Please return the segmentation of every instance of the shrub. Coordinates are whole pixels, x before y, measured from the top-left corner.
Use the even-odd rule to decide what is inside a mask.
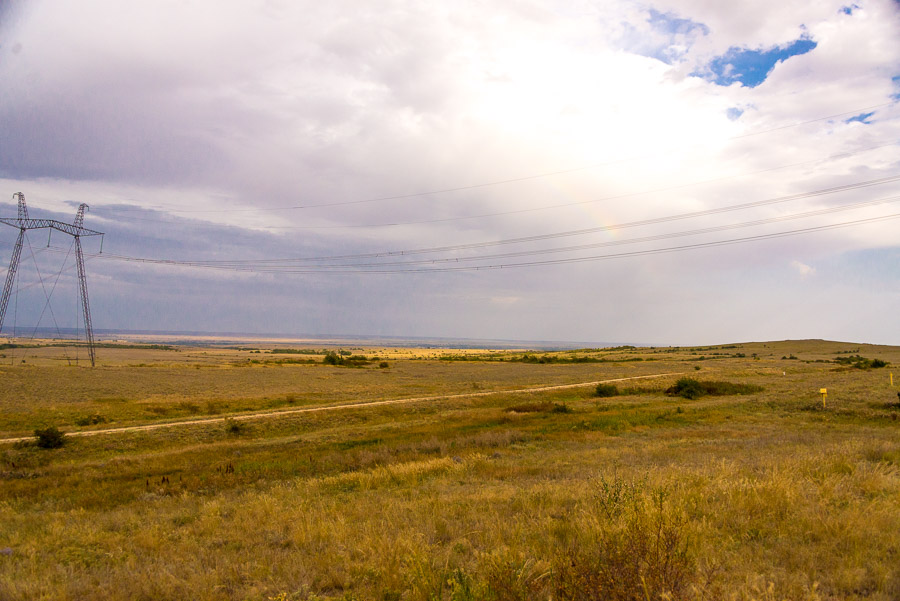
[[[247,429],[247,425],[237,421],[232,418],[226,418],[225,423],[225,430],[227,434],[232,435],[240,435],[246,433]]]
[[[678,396],[693,400],[705,395],[721,396],[747,394],[757,393],[763,391],[762,387],[751,384],[736,383],[721,381],[700,381],[690,378],[685,377],[678,380],[675,385],[669,388],[665,391],[668,396]]]
[[[706,392],[700,382],[692,378],[688,378],[684,377],[679,379],[675,385],[666,390],[666,394],[673,396],[678,396],[689,399],[696,399],[704,395]]]
[[[595,392],[595,396],[600,397],[611,397],[620,395],[617,386],[610,384],[605,384],[601,383],[596,386]]]
[[[834,361],[839,364],[849,366],[858,369],[862,369],[881,368],[887,366],[889,362],[879,359],[868,359],[857,354],[846,357],[836,357]]]
[[[337,366],[360,367],[369,363],[369,361],[367,357],[363,355],[352,355],[348,352],[342,350],[340,354],[332,352],[327,352],[323,358],[323,363],[325,364]]]
[[[700,382],[706,393],[715,396],[721,396],[747,394],[751,394],[761,392],[764,388],[752,384],[736,383],[721,381],[704,381]]]
[[[36,443],[39,448],[52,449],[62,447],[65,443],[65,434],[59,430],[55,426],[51,426],[44,429],[37,429],[33,432],[36,438]]]
[[[378,367],[383,369],[389,367],[389,365],[387,361],[381,361]]]

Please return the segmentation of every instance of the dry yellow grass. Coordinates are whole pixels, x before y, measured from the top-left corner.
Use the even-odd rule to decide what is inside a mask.
[[[3,392],[3,432],[19,432],[35,426],[52,406],[61,419],[79,415],[83,406],[110,407],[116,423],[148,423],[160,416],[134,409],[150,402],[165,406],[215,399],[254,408],[291,393],[307,402],[511,388],[686,369],[699,378],[757,384],[765,389],[759,394],[690,400],[661,394],[671,382],[643,381],[623,395],[597,400],[589,388],[535,394],[535,403],[567,408],[563,411],[508,412],[522,396],[498,395],[300,415],[252,423],[235,433],[219,424],[73,440],[57,451],[22,445],[0,447],[0,574],[0,599],[546,599],[659,598],[662,593],[680,599],[894,599],[900,597],[900,447],[897,392],[887,381],[891,368],[860,370],[823,362],[846,350],[900,364],[900,349],[818,342],[744,344],[737,348],[596,351],[584,355],[645,361],[544,364],[392,360],[388,370],[305,365],[233,367],[237,351],[217,351],[215,367],[186,369],[164,352],[120,351],[120,363],[92,371],[41,365],[3,372],[31,394],[37,408],[12,412],[15,396]],[[73,371],[84,395],[103,390],[122,401],[91,401],[62,394]],[[168,398],[160,391],[176,373],[185,389]],[[821,387],[830,389],[827,407],[821,407]],[[41,390],[64,395],[51,403]],[[150,365],[128,369],[128,361]]]

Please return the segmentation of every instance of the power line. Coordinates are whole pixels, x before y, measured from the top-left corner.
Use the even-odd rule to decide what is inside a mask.
[[[581,257],[489,265],[419,268],[409,269],[409,265],[432,265],[465,262],[466,258],[420,260],[402,263],[389,263],[338,265],[318,265],[301,268],[284,269],[271,266],[260,267],[255,264],[202,263],[152,259],[105,254],[92,257],[116,261],[255,273],[300,274],[331,273],[400,273],[468,271],[573,263],[658,254],[792,236],[878,222],[900,217],[899,213],[889,215],[773,233],[672,247]],[[620,244],[627,244],[715,232],[824,214],[861,207],[851,206],[825,209],[789,216],[683,232],[679,232],[627,241],[616,241],[583,246],[577,250]],[[485,257],[479,259],[535,255],[554,250],[543,250]],[[897,201],[900,197],[893,197],[857,204],[865,206]],[[404,266],[399,269],[383,269],[397,266]],[[364,267],[377,267],[380,269],[369,269]],[[561,252],[575,249],[560,249]]]
[[[371,263],[329,264],[316,264],[317,268],[334,268],[367,267],[468,262],[496,259],[572,252],[591,249],[650,242],[705,234],[769,224],[830,214],[900,201],[900,195],[886,198],[821,209],[802,213],[710,227],[621,240],[614,240],[595,243],[542,249],[453,258],[419,259],[421,260]],[[272,269],[272,272],[284,271]]]
[[[703,210],[623,223],[573,230],[506,239],[445,246],[354,254],[299,258],[287,258],[248,260],[180,260],[152,259],[160,264],[176,264],[188,266],[256,264],[275,263],[295,263],[325,261],[369,259],[399,256],[449,252],[532,242],[604,232],[672,222],[777,204],[877,186],[900,181],[900,175],[886,177],[790,195]],[[104,257],[126,257],[105,253]]]
[[[170,213],[189,214],[187,213],[204,214],[252,212],[274,212],[364,204],[392,200],[397,200],[462,191],[520,182],[577,172],[646,159],[658,156],[665,156],[664,152],[621,159],[584,166],[480,183],[405,194],[385,196],[330,203],[323,203],[266,208],[238,209],[163,209]],[[870,110],[875,110],[894,104],[890,102],[874,105],[795,123],[726,138],[725,140],[743,139],[849,115],[853,115]],[[141,211],[145,209],[136,208],[132,209],[105,209],[110,211],[125,212]]]

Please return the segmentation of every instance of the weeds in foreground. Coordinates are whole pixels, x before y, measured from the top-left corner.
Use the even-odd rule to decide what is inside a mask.
[[[602,515],[613,519],[600,521],[599,532],[591,532],[555,558],[553,590],[555,599],[575,601],[641,601],[647,599],[682,599],[697,579],[697,565],[692,541],[689,537],[687,519],[668,504],[666,490],[660,489],[647,494],[639,484],[619,481],[604,484],[597,503]]]
[[[550,598],[560,601],[644,601],[648,599],[684,599],[700,579],[693,540],[689,535],[689,522],[669,501],[665,489],[650,490],[644,481],[635,482],[614,479],[600,481],[594,501],[574,518],[577,537],[568,543],[554,546],[546,556],[538,556],[502,547],[480,557],[476,565],[471,567],[435,566],[420,556],[413,562],[409,574],[412,599],[419,601],[541,601]]]

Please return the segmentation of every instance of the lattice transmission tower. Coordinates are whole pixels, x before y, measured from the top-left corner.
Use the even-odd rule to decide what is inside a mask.
[[[79,289],[91,366],[95,365],[95,351],[81,240],[81,236],[103,236],[103,233],[83,227],[84,213],[88,206],[82,203],[78,209],[73,224],[49,219],[29,219],[24,194],[19,192],[12,195],[18,206],[18,216],[14,218],[0,218],[0,222],[18,228],[19,234],[14,247],[0,303],[0,330],[1,332],[25,237],[26,230],[47,229],[60,231],[73,237],[76,251],[77,274],[79,283]]]

